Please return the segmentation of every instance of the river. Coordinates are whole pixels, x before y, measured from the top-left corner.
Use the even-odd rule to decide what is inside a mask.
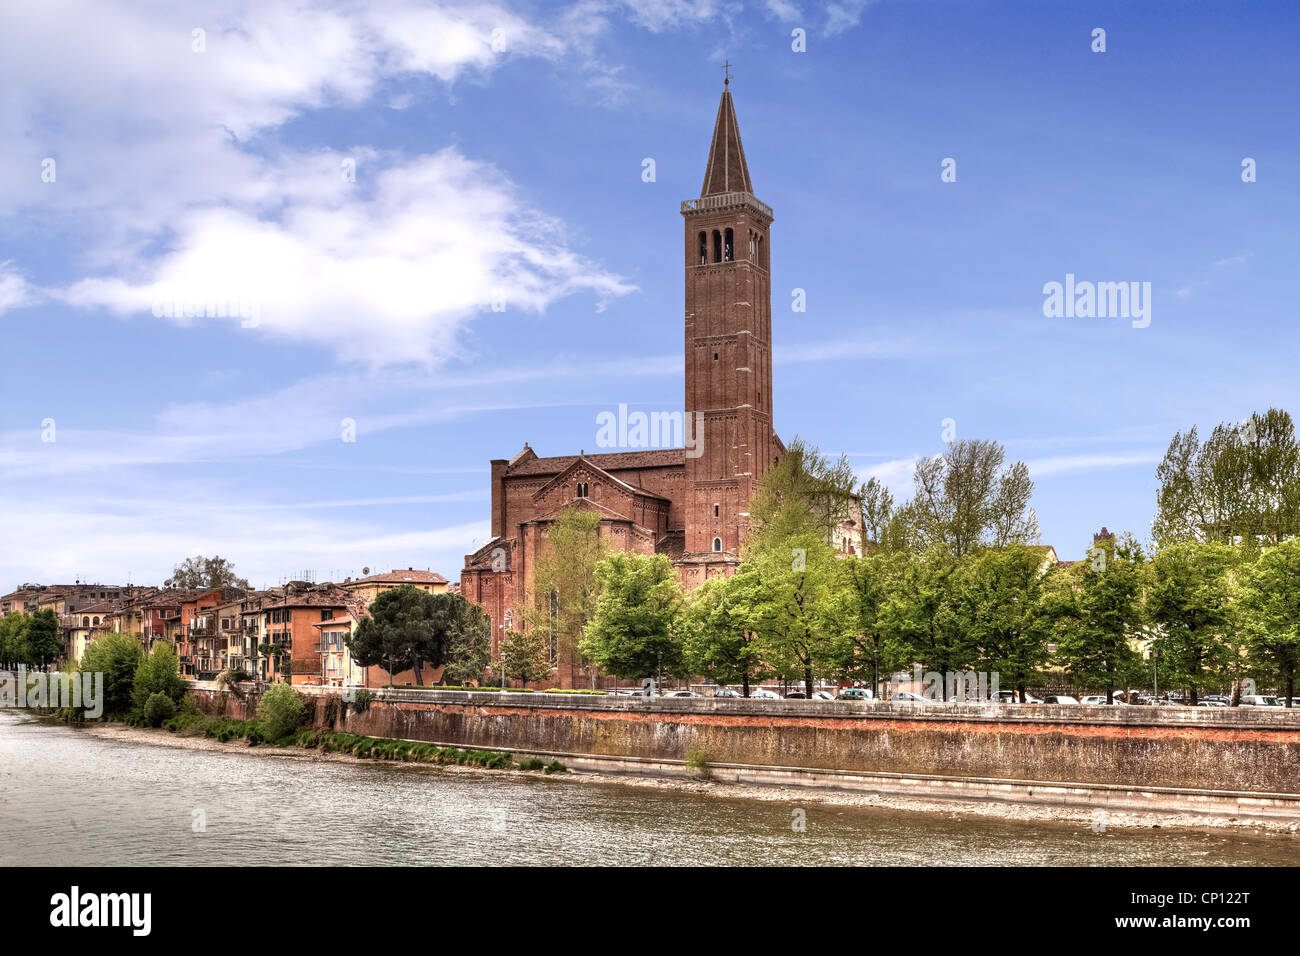
[[[1248,865],[1295,864],[1300,844],[1295,836],[1223,829],[1091,829],[1087,823],[1024,822],[957,813],[921,813],[882,808],[833,806],[810,801],[741,799],[683,790],[495,772],[457,773],[413,765],[354,763],[245,751],[194,750],[101,737],[13,712],[0,712],[0,866],[351,864],[384,865],[459,864],[732,865],[736,864],[1055,865]],[[804,811],[806,832],[796,832],[791,821]]]

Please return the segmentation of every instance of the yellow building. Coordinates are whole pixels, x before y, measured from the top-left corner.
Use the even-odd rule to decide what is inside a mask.
[[[363,603],[363,607],[368,607],[381,592],[405,585],[411,585],[431,593],[440,593],[448,591],[449,581],[441,575],[427,570],[423,571],[408,568],[356,579],[345,580],[342,585],[348,592],[350,596]]]

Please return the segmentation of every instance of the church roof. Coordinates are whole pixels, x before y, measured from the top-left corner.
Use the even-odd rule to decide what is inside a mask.
[[[733,192],[753,193],[752,182],[748,171],[732,98],[728,88],[724,88],[720,100],[700,197]]]
[[[586,455],[584,460],[605,471],[666,467],[685,464],[685,449],[647,449],[627,452]],[[511,476],[530,475],[555,475],[567,469],[580,459],[578,455],[548,457],[531,457],[517,465],[510,466],[507,473]]]
[[[601,515],[603,519],[626,522],[636,524],[632,518],[589,498],[579,498],[566,503],[558,508],[529,520],[528,524],[548,523],[557,520],[563,511],[570,508],[586,511],[593,511]]]
[[[665,496],[631,484],[617,477],[595,463],[591,457],[579,456],[574,458],[569,466],[559,472],[534,493],[533,498],[539,499],[550,490],[553,486],[566,480],[568,475],[582,466],[587,466],[589,470],[603,477],[610,483],[621,487],[634,494],[668,500]]]

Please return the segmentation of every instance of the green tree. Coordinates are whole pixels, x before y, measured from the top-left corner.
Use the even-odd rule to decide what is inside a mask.
[[[908,662],[900,657],[899,645],[891,639],[885,625],[884,610],[889,599],[896,589],[904,567],[911,557],[898,552],[880,551],[865,557],[848,557],[837,562],[834,571],[837,580],[833,589],[832,611],[834,643],[830,652],[834,675],[842,679],[870,682],[875,693],[878,689],[881,677]]]
[[[674,639],[673,626],[683,607],[683,596],[674,568],[666,556],[659,554],[649,556],[626,552],[611,554],[596,567],[598,595],[593,616],[580,643],[581,652],[603,670],[625,679],[667,673],[680,675],[683,671],[680,644]]]
[[[1288,708],[1296,694],[1296,681],[1300,666],[1300,538],[1289,540],[1264,552],[1254,563],[1242,569],[1238,620],[1246,634],[1249,659],[1254,670],[1275,680],[1284,688]]]
[[[1230,577],[1238,561],[1238,551],[1227,544],[1184,542],[1167,546],[1156,553],[1151,562],[1151,579],[1147,600],[1148,616],[1157,629],[1151,645],[1159,654],[1160,665],[1168,685],[1189,688],[1193,705],[1204,690],[1223,684],[1227,670],[1238,656],[1232,641],[1235,615],[1230,600]]]
[[[248,580],[235,576],[233,563],[219,556],[208,557],[198,555],[186,559],[174,567],[173,574],[164,582],[164,586],[169,588],[198,589],[211,589],[231,587],[247,590],[249,586]]]
[[[906,519],[918,550],[942,547],[958,558],[985,546],[1003,547],[1012,544],[1028,544],[1037,541],[1039,530],[1035,513],[1030,506],[1034,487],[1025,463],[1018,461],[1006,468],[1004,446],[990,440],[961,439],[951,442],[945,454],[919,460],[914,471],[915,496],[906,507]]]
[[[32,618],[26,613],[13,613],[0,618],[0,665],[8,669],[31,663],[33,658],[28,640],[28,629]]]
[[[132,707],[135,676],[145,652],[139,640],[131,635],[118,632],[106,632],[91,642],[82,657],[78,669],[83,674],[102,674],[104,692],[103,717],[109,719],[129,713]]]
[[[608,543],[599,534],[601,514],[582,506],[567,506],[547,528],[546,545],[540,549],[534,566],[532,601],[520,612],[525,630],[536,628],[545,634],[550,645],[549,655],[554,662],[583,667],[580,646],[585,629],[593,617],[599,592],[598,566],[609,551]],[[592,672],[591,679],[594,688],[595,676]]]
[[[440,597],[412,585],[407,584],[380,592],[370,606],[369,616],[362,618],[356,631],[345,640],[353,657],[362,667],[377,665],[387,668],[391,681],[394,675],[409,668],[413,671],[416,684],[421,686],[423,666],[439,667],[445,663],[447,650],[447,607]]]
[[[444,629],[446,650],[444,680],[457,684],[464,684],[471,680],[480,682],[491,661],[491,623],[480,608],[459,594],[442,593],[434,595],[439,607],[438,625]]]
[[[948,672],[965,670],[974,660],[973,645],[962,629],[960,619],[955,612],[953,595],[959,564],[956,558],[940,546],[925,554],[912,556],[903,564],[879,613],[878,624],[893,648],[893,657],[903,668],[908,663],[920,665],[924,671]]]
[[[1143,637],[1142,587],[1145,574],[1143,553],[1130,534],[1120,538],[1111,538],[1094,547],[1089,560],[1074,565],[1066,576],[1067,586],[1054,588],[1046,609],[1047,618],[1058,644],[1057,657],[1068,673],[1083,684],[1106,687],[1108,703],[1112,703],[1115,690],[1138,679],[1143,671],[1140,654],[1133,645]]]
[[[156,694],[164,694],[175,704],[180,703],[185,691],[185,684],[180,674],[178,656],[170,643],[161,642],[156,644],[151,652],[141,658],[133,679],[132,697],[136,708],[142,711],[150,698]]]
[[[294,732],[303,722],[306,712],[306,707],[299,695],[289,684],[277,683],[271,685],[258,704],[257,717],[262,722],[268,740],[273,741],[281,740]]]
[[[525,632],[508,630],[501,646],[501,651],[506,678],[519,680],[524,688],[531,682],[542,681],[549,677],[554,669],[554,665],[549,661],[549,648],[545,635],[536,629]]]
[[[176,704],[169,695],[163,692],[158,692],[149,696],[141,708],[141,715],[144,721],[151,727],[158,727],[176,714]]]
[[[962,634],[970,662],[985,671],[999,674],[999,684],[1004,682],[1016,689],[1023,702],[1027,686],[1047,659],[1048,620],[1043,614],[1043,553],[1020,544],[1004,547],[984,549],[962,560],[954,577],[950,602],[958,632]]]
[[[1300,534],[1300,452],[1291,415],[1283,410],[1271,408],[1265,413],[1255,413],[1238,425],[1219,423],[1204,444],[1199,441],[1196,427],[1175,434],[1155,474],[1160,484],[1151,535],[1159,548],[1182,542],[1232,542],[1240,540],[1252,545],[1274,544]]]
[[[779,461],[764,474],[753,494],[749,508],[751,523],[750,547],[763,547],[765,541],[770,541],[773,548],[780,550],[789,539],[812,535],[829,544],[833,541],[835,532],[846,518],[860,524],[862,520],[861,506],[855,496],[856,474],[846,456],[834,462],[821,455],[817,448],[795,437]]]
[[[781,538],[766,534],[758,547],[750,547],[749,559],[757,570],[759,583],[750,624],[760,637],[762,659],[784,679],[801,679],[808,696],[812,694],[814,676],[832,666],[834,645],[830,636],[834,628],[834,588],[837,583],[835,553],[815,531]]]
[[[749,697],[751,680],[762,668],[759,643],[750,623],[760,586],[758,572],[752,565],[742,564],[734,576],[710,578],[694,591],[677,625],[686,670],[705,676],[720,684],[741,683],[743,696]]]
[[[26,631],[26,639],[27,651],[30,656],[29,663],[44,669],[51,663],[59,658],[62,652],[62,645],[59,634],[59,626],[57,617],[52,609],[46,608],[32,613]]]

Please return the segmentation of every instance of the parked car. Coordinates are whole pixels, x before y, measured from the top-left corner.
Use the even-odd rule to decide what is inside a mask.
[[[1225,702],[1220,700],[1208,698],[1204,698],[1198,702],[1198,706],[1207,707],[1225,707],[1230,706]]]
[[[1104,706],[1108,704],[1106,695],[1101,695],[1088,695],[1082,698],[1080,703],[1086,706]],[[1124,701],[1118,697],[1113,697],[1113,705],[1125,706]]]
[[[929,702],[926,698],[916,693],[904,691],[894,691],[891,696],[891,701],[905,703],[917,703],[924,704]]]
[[[780,695],[766,688],[758,688],[751,691],[751,698],[762,699],[774,699],[778,700],[782,699]]]
[[[824,690],[817,690],[812,695],[812,699],[823,700],[833,700],[836,698],[831,694]]]
[[[1042,702],[1048,704],[1073,705],[1079,705],[1078,699],[1068,695],[1050,695]]]
[[[738,692],[728,688],[720,688],[714,692],[713,696],[716,698],[740,698],[743,696]]]
[[[1213,702],[1225,706],[1230,705],[1230,698],[1222,695],[1205,695],[1203,698],[1204,701]]]
[[[785,699],[807,699],[807,695],[803,692],[799,691],[793,691],[795,692],[788,693],[785,697]]]
[[[844,700],[870,700],[874,699],[874,693],[869,689],[865,688],[849,687],[841,690],[837,699]]]
[[[662,696],[666,697],[683,698],[685,697],[696,698],[703,696],[690,690],[676,690],[665,692]]]
[[[1016,703],[1020,702],[1016,698],[1016,692],[1012,690],[1000,690],[998,694],[998,701],[1001,703]],[[1027,693],[1026,693],[1024,702],[1032,704],[1041,704],[1043,701]]]
[[[1241,706],[1274,707],[1278,707],[1282,705],[1277,698],[1269,695],[1244,695],[1241,699]]]

